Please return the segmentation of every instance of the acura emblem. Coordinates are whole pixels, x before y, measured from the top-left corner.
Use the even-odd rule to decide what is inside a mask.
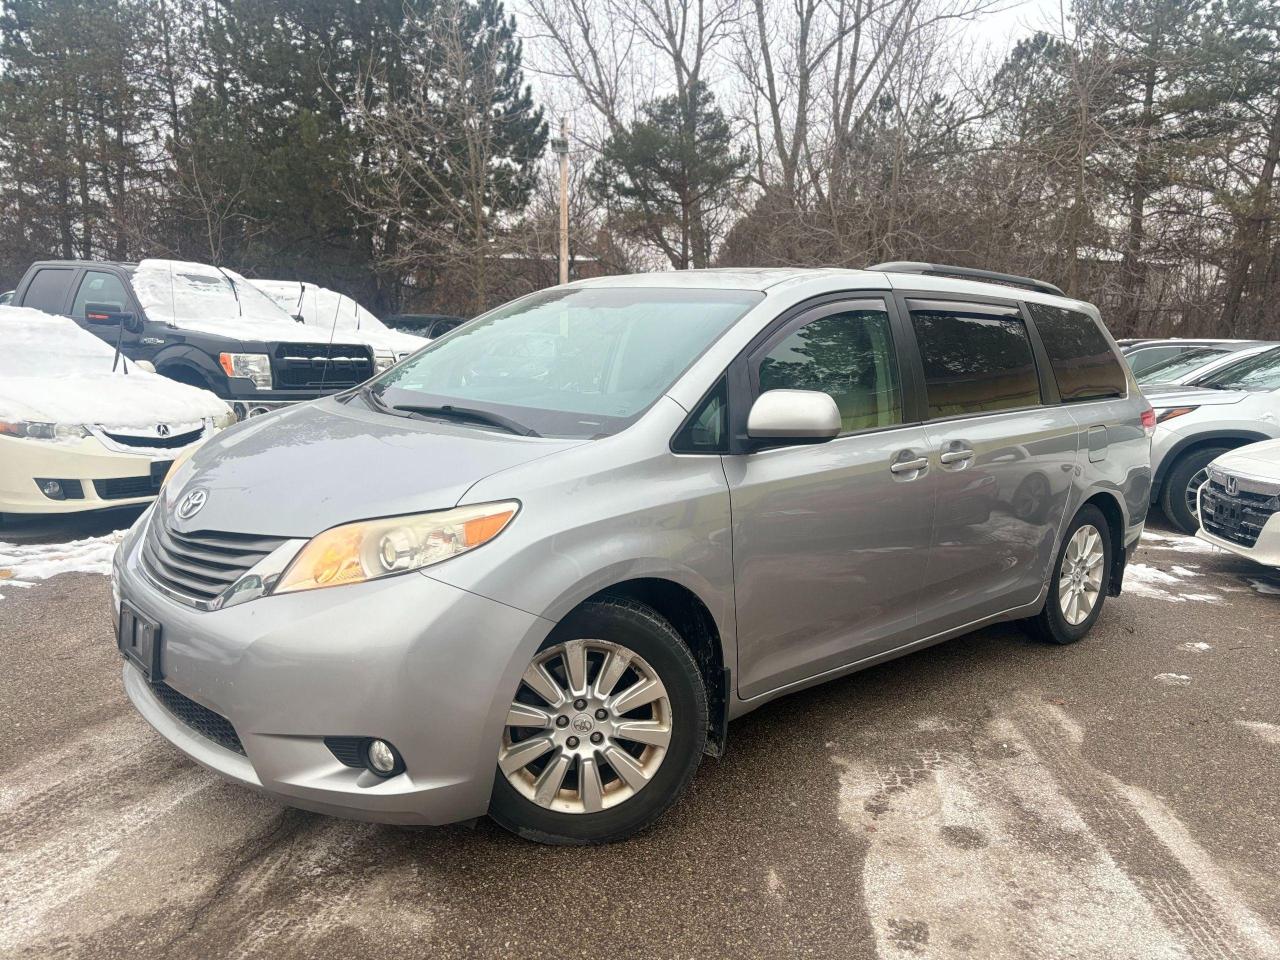
[[[1228,475],[1224,478],[1225,482],[1225,490],[1228,495],[1237,495],[1238,491],[1238,478],[1234,476]]]
[[[160,437],[166,437],[170,435],[170,428],[168,424],[164,423],[157,424],[157,435]]]
[[[208,497],[207,491],[202,488],[197,488],[188,492],[180,501],[176,510],[176,515],[182,519],[189,519],[201,510],[207,501]]]

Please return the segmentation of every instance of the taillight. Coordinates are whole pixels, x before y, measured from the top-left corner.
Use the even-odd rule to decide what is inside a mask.
[[[1141,423],[1148,436],[1153,435],[1156,425],[1156,415],[1154,409],[1147,407],[1141,412]]]

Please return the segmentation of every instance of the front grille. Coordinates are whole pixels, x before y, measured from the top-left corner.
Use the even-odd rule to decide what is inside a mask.
[[[316,344],[281,344],[276,350],[274,357],[275,370],[274,381],[276,386],[285,389],[341,389],[359,384],[370,378],[374,372],[373,358],[368,348],[342,345]]]
[[[1235,494],[1228,494],[1222,481],[1212,478],[1202,496],[1201,524],[1208,533],[1247,548],[1254,547],[1264,525],[1275,513],[1280,512],[1280,496],[1240,490]]]
[[[153,517],[148,529],[142,552],[142,562],[148,574],[157,582],[196,604],[211,601],[285,541],[281,538],[209,531],[181,533],[168,529],[161,517]]]
[[[181,434],[159,437],[134,436],[103,431],[104,435],[115,443],[125,446],[145,448],[164,449],[174,449],[186,446],[200,439],[205,429],[201,427]]]
[[[150,684],[152,691],[170,713],[197,733],[220,746],[243,756],[245,751],[239,737],[232,724],[224,717],[185,696],[162,682]]]

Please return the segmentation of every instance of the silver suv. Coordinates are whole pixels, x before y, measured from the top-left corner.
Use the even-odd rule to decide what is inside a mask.
[[[138,711],[183,752],[226,777],[310,810],[379,821],[437,824],[490,814],[504,826],[541,842],[574,843],[618,840],[656,820],[690,782],[703,754],[725,749],[727,722],[775,698],[1001,620],[1021,620],[1046,641],[1071,644],[1092,628],[1137,542],[1149,503],[1151,413],[1094,309],[1041,282],[917,263],[868,269],[699,271],[595,279],[534,293],[465,324],[359,389],[239,424],[175,465],[158,502],[121,543],[112,574],[126,689]]]

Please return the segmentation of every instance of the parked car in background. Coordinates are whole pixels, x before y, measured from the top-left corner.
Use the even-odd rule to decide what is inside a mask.
[[[68,317],[109,344],[118,344],[128,359],[150,362],[162,376],[208,390],[229,403],[241,418],[356,386],[374,374],[373,353],[367,345],[341,335],[332,342],[300,324],[253,285],[234,272],[203,264],[164,260],[144,260],[139,263],[84,261],[43,261],[31,265],[16,290],[14,304]]]
[[[1208,465],[1208,476],[1199,493],[1199,537],[1210,543],[1268,566],[1280,567],[1280,440],[1269,440],[1241,447],[1216,458]]]
[[[1246,341],[1232,347],[1217,346],[1196,348],[1150,366],[1136,376],[1139,385],[1144,387],[1157,384],[1185,384],[1194,385],[1199,379],[1255,354],[1263,352],[1280,344],[1272,341]]]
[[[16,291],[10,290],[0,293],[0,305],[6,305],[10,304]]]
[[[251,281],[280,307],[326,340],[333,336],[366,343],[374,350],[376,372],[380,372],[424,346],[428,341],[425,337],[390,329],[371,313],[350,297],[311,283],[255,279]]]
[[[1148,386],[1144,391],[1156,411],[1157,426],[1152,443],[1152,464],[1154,471],[1153,502],[1158,502],[1167,518],[1187,534],[1198,529],[1198,491],[1208,477],[1208,464],[1230,450],[1280,436],[1280,347],[1271,347],[1198,379],[1195,386]]]
[[[0,307],[0,514],[55,514],[142,503],[153,499],[172,461],[235,421],[232,411],[212,393],[166,379],[116,355],[115,350],[68,319],[25,308]]]
[[[1137,377],[1145,372],[1149,367],[1192,351],[1207,349],[1228,350],[1251,341],[1220,339],[1162,339],[1160,340],[1142,340],[1134,342],[1122,349],[1126,361]]]
[[[619,840],[655,821],[687,787],[704,753],[724,750],[727,721],[777,697],[1001,620],[1020,620],[1054,644],[1082,640],[1116,592],[1142,530],[1149,500],[1151,412],[1094,309],[1039,281],[922,264],[888,264],[867,271],[778,269],[675,272],[593,279],[534,293],[465,324],[361,388],[242,427],[176,466],[157,506],[127,534],[112,565],[126,690],[140,714],[175,745],[223,776],[313,810],[378,821],[439,824],[485,814],[529,839],[570,844]]]
[[[432,339],[439,337],[465,322],[465,318],[451,315],[431,314],[396,314],[384,318],[386,325],[394,329]]]

